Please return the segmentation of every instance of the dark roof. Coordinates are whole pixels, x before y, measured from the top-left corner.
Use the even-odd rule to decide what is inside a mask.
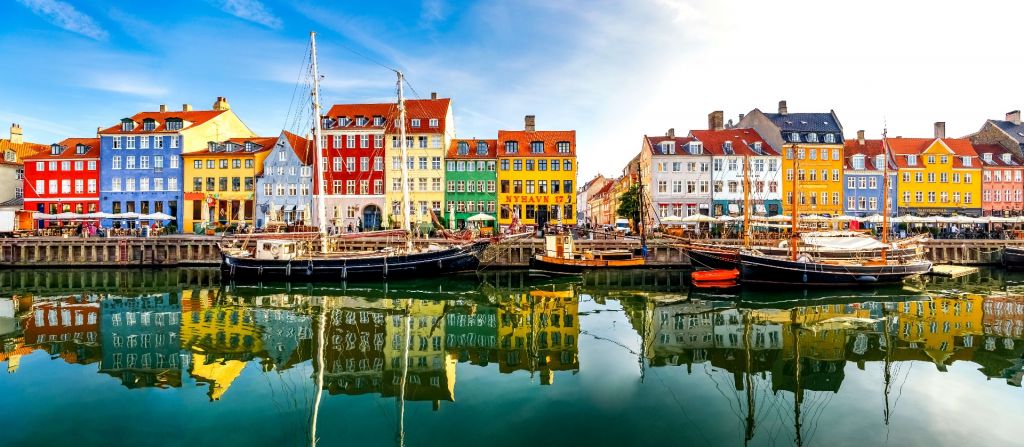
[[[765,116],[784,132],[829,132],[840,133],[841,129],[839,124],[832,113],[789,113],[785,114],[771,113],[765,113]]]
[[[694,155],[684,151],[684,146],[688,143],[696,139],[689,137],[645,136],[651,151],[653,155]],[[661,143],[672,141],[675,143],[675,154],[668,154],[662,151]]]
[[[446,158],[451,159],[493,159],[497,157],[497,139],[460,139],[458,140],[452,140]],[[468,153],[463,155],[458,153],[458,144],[463,142],[468,144]],[[487,149],[485,154],[478,154],[477,147],[480,142],[486,143]]]
[[[981,160],[983,166],[988,167],[1018,167],[1022,166],[1022,159],[1014,153],[997,144],[975,144],[974,148]],[[1004,153],[1010,156],[1010,163],[1003,162]],[[985,154],[991,154],[991,161],[985,161]]]
[[[1020,144],[1024,145],[1024,123],[1020,124],[1016,124],[1012,121],[998,120],[988,120],[993,124],[1008,134]]]
[[[13,198],[3,202],[0,202],[0,207],[6,208],[13,207],[21,208],[24,204],[24,200],[21,196],[16,198]]]

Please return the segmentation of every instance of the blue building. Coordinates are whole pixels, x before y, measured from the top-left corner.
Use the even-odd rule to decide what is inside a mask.
[[[119,124],[98,131],[100,138],[100,211],[108,213],[137,213],[141,214],[164,213],[175,217],[175,225],[180,229],[182,220],[183,184],[181,154],[207,148],[208,141],[222,141],[234,137],[251,137],[255,135],[231,111],[225,98],[219,97],[213,106],[213,110],[193,111],[191,105],[185,104],[180,111],[170,111],[162,104],[158,112],[141,112],[122,120]],[[135,221],[112,221],[108,219],[103,222],[104,226],[131,226]]]
[[[895,215],[897,210],[893,206],[896,192],[897,170],[895,165],[891,159],[886,159],[882,140],[864,140],[864,130],[860,130],[856,140],[846,140],[845,145],[844,182],[844,193],[845,201],[843,209],[844,214],[854,216],[866,216],[883,213],[885,209],[883,176],[886,162],[889,162],[889,209],[890,215]]]
[[[184,366],[179,346],[181,305],[177,292],[130,297],[107,296],[100,301],[101,338],[102,356],[100,372],[119,378],[125,386],[130,388],[160,386],[181,387],[181,371]]]
[[[268,223],[290,223],[303,222],[308,225],[312,223],[311,214],[313,178],[313,166],[315,162],[314,148],[310,141],[284,130],[278,139],[271,152],[263,161],[262,176],[256,179],[255,204],[256,227],[264,228]]]

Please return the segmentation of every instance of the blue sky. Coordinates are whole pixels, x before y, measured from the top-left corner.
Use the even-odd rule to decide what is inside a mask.
[[[441,0],[366,2],[341,1],[183,0],[172,2],[123,2],[43,0],[7,0],[0,2],[0,51],[6,63],[0,74],[0,123],[21,122],[28,140],[46,143],[70,136],[86,136],[140,110],[155,110],[157,105],[209,107],[217,96],[226,96],[236,112],[257,134],[274,135],[288,125],[288,109],[311,29],[318,32],[325,104],[392,100],[395,76],[376,63],[403,69],[414,90],[409,97],[425,97],[435,91],[454,100],[458,137],[494,137],[498,129],[521,129],[524,114],[536,114],[539,129],[577,129],[582,181],[599,172],[613,176],[640,149],[642,135],[703,128],[710,110],[724,110],[728,119],[756,107],[773,111],[779,99],[788,99],[790,112],[836,110],[848,136],[863,128],[876,137],[887,123],[890,135],[931,136],[933,121],[946,120],[949,135],[958,136],[978,129],[984,120],[1023,106],[1016,78],[1023,62],[1011,52],[1019,43],[1018,18],[1024,15],[1024,2],[903,1],[864,0],[859,2],[666,0],[466,1]]]

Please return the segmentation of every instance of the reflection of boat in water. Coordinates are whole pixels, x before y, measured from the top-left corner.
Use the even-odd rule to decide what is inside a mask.
[[[545,251],[530,258],[530,269],[548,273],[565,274],[581,274],[585,271],[592,270],[615,269],[633,269],[642,268],[646,265],[646,261],[642,256],[638,256],[629,250],[587,250],[577,254],[575,247],[575,242],[571,233],[564,234],[550,234],[545,236]]]

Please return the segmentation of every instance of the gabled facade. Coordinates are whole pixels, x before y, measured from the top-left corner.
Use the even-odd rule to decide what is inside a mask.
[[[406,100],[406,136],[408,179],[403,179],[401,162],[402,150],[399,141],[398,112],[396,107],[392,116],[388,118],[385,158],[385,201],[384,220],[385,226],[402,228],[404,219],[401,206],[403,200],[402,181],[407,181],[409,188],[411,221],[414,227],[418,226],[423,230],[432,228],[431,211],[439,218],[443,215],[444,190],[443,183],[445,174],[443,159],[451,141],[455,136],[455,127],[450,98],[438,98],[433,93],[431,99]]]
[[[250,226],[255,225],[255,190],[256,178],[262,173],[264,161],[279,139],[272,137],[252,137],[248,138],[234,138],[221,142],[209,142],[206,149],[183,154],[184,170],[184,228],[186,232],[199,231],[203,228],[214,225],[244,224]]]
[[[18,124],[11,124],[9,139],[0,139],[0,189],[0,203],[21,199],[24,195],[24,169],[23,162],[26,157],[49,150],[49,146],[33,143],[28,143],[24,141],[22,127]]]
[[[599,174],[578,189],[576,204],[578,209],[577,216],[577,220],[579,225],[595,224],[594,213],[591,204],[591,198],[607,184],[613,181]]]
[[[315,150],[311,141],[284,130],[263,160],[262,173],[256,180],[255,218],[257,227],[264,228],[269,224],[291,224],[302,222],[308,224],[312,222],[313,199],[312,190],[314,186]]]
[[[482,213],[491,215],[495,220],[488,222],[479,222],[478,226],[494,226],[497,222],[497,140],[453,140],[447,153],[445,175],[446,193],[445,197],[446,203],[444,216],[437,216],[449,220],[454,219],[454,229],[465,228],[469,217]],[[453,227],[449,221],[448,226]]]
[[[597,227],[604,225],[610,225],[614,223],[615,210],[612,210],[613,197],[612,192],[616,180],[610,179],[601,183],[601,187],[588,196],[588,217],[592,226]]]
[[[647,225],[657,224],[661,218],[670,216],[683,217],[695,214],[710,215],[712,198],[711,189],[711,155],[705,151],[701,142],[691,137],[676,137],[674,129],[670,129],[664,136],[644,136],[639,160],[640,170],[646,178],[643,185],[655,214]]]
[[[362,229],[376,229],[382,227],[385,204],[385,166],[389,140],[388,134],[397,135],[398,104],[384,103],[380,104],[346,104],[334,105],[322,120],[322,137],[321,146],[325,153],[322,166],[325,184],[324,199],[329,226],[345,232]],[[407,101],[407,107],[417,104],[413,101]]]
[[[575,225],[577,216],[575,211],[576,157],[576,130],[538,131],[535,127],[535,116],[529,115],[524,120],[525,126],[523,131],[499,130],[497,154],[499,168],[497,178],[499,184],[497,200],[498,204],[499,224],[504,227],[510,224],[514,215],[518,216],[522,225],[540,225],[548,222]]]
[[[975,144],[974,149],[978,154],[982,167],[982,211],[984,215],[993,216],[1019,216],[1024,209],[1024,164],[1021,157],[1014,152],[998,144]]]
[[[737,127],[755,129],[782,157],[782,197],[784,214],[791,214],[795,196],[797,211],[801,214],[840,214],[843,210],[843,180],[844,148],[842,127],[834,111],[823,113],[789,113],[786,101],[780,101],[777,113],[765,113],[756,108],[742,117]]]
[[[929,214],[959,214],[977,216],[982,212],[982,166],[970,141],[966,139],[945,138],[945,123],[935,123],[935,138],[890,138],[886,140],[897,168],[899,176],[898,189],[899,197],[896,203],[902,213]]]
[[[1018,156],[1024,156],[1024,123],[1021,119],[1021,114],[1020,110],[1015,110],[1005,114],[1005,120],[1000,120],[990,119],[985,122],[979,131],[967,137],[975,144],[998,144]]]
[[[889,162],[889,183],[888,208],[890,215],[896,215],[897,210],[893,205],[896,201],[897,169],[891,158],[887,160],[882,140],[868,140],[864,138],[864,130],[859,130],[855,140],[846,140],[845,145],[845,157],[844,174],[845,182],[844,193],[845,201],[843,214],[854,216],[867,216],[875,214],[882,214],[886,208],[884,189],[884,181],[885,163]]]
[[[743,213],[745,180],[744,171],[748,169],[747,179],[750,183],[749,199],[752,207],[751,214],[773,216],[781,213],[781,156],[752,128],[725,128],[722,121],[724,115],[719,111],[709,114],[709,130],[692,130],[688,136],[701,143],[704,149],[711,157],[712,204],[711,216],[727,215],[736,216]]]
[[[193,111],[191,105],[185,104],[180,111],[171,111],[162,104],[158,112],[141,112],[124,119],[118,124],[98,131],[100,139],[100,207],[102,212],[113,213],[134,212],[144,214],[162,212],[176,217],[175,223],[180,231],[186,229],[183,224],[183,168],[181,164],[181,154],[206,150],[210,141],[222,142],[230,138],[250,138],[255,136],[231,110],[225,98],[218,97],[211,110]],[[115,223],[107,220],[102,225],[111,227]],[[123,224],[132,225],[131,220]]]
[[[64,212],[83,213],[90,213],[99,211],[99,189],[100,173],[99,168],[100,142],[98,138],[69,138],[50,146],[49,150],[25,157],[25,186],[24,209],[42,213],[55,214]]]

